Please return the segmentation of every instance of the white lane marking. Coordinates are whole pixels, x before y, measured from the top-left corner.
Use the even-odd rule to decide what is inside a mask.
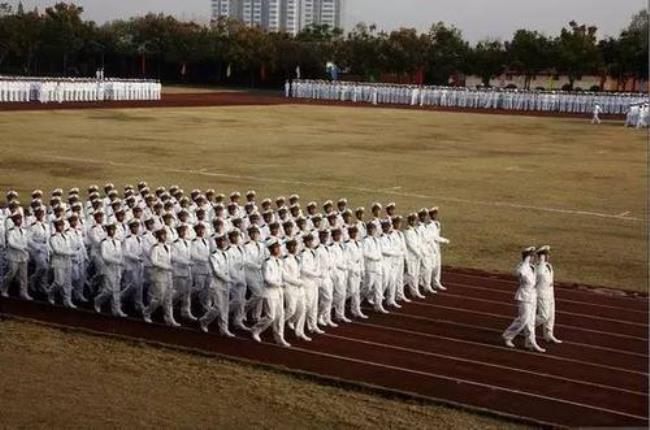
[[[641,301],[639,297],[632,297],[625,295],[606,296],[592,291],[584,290],[568,287],[556,286],[555,291],[561,294],[576,292],[574,293],[583,293],[592,294],[596,297],[618,300],[631,300],[637,302]],[[478,274],[462,273],[451,271],[445,272],[443,269],[443,276],[446,274],[450,276],[460,276],[500,282],[512,285],[518,285],[517,281],[512,279],[492,278],[489,274],[483,275]],[[622,304],[619,306],[611,306],[611,307],[628,310],[627,309],[626,305]],[[622,290],[611,290],[618,292],[625,292]],[[647,297],[642,303],[647,303]],[[608,288],[601,288],[606,290]],[[594,288],[597,290],[600,288]]]
[[[568,382],[586,385],[603,389],[607,389],[643,397],[647,397],[647,393],[624,389],[598,383],[591,382],[573,379],[555,375],[522,369],[470,359],[435,353],[411,348],[385,344],[378,342],[332,334],[325,334],[324,336],[333,338],[346,340],[355,343],[359,343],[369,345],[400,351],[432,357],[445,359],[482,366],[490,367],[496,369],[506,370],[511,372],[515,372]]]
[[[556,324],[557,327],[590,333],[599,334],[633,340],[643,341],[647,343],[648,339],[632,335],[628,335],[585,328],[563,324]],[[478,315],[485,316],[507,320],[512,320],[513,316],[508,316],[486,312],[472,310],[430,303],[425,305],[430,307]]]
[[[589,319],[593,319],[641,327],[646,328],[647,324],[640,323],[604,317],[596,315],[585,314],[563,311],[556,311],[556,314],[563,315],[569,315]],[[465,300],[476,301],[504,306],[506,306],[511,310],[515,306],[511,303],[506,303],[499,301],[453,294],[448,291],[438,294],[434,297],[451,297]],[[416,305],[429,306],[432,304],[421,302],[412,302]]]
[[[616,215],[616,216],[620,217],[624,217],[628,216],[631,212],[629,211],[625,211],[627,212],[624,212],[620,214]]]
[[[578,402],[560,399],[555,397],[542,395],[530,392],[489,384],[427,372],[390,365],[383,364],[334,354],[306,349],[298,347],[294,347],[291,349],[309,354],[331,358],[380,368],[437,379],[441,379],[455,383],[465,384],[493,390],[511,393],[517,395],[535,398],[552,402],[562,404],[593,410],[645,421],[647,417],[586,404]]]
[[[390,314],[412,319],[435,323],[444,323],[460,327],[501,334],[504,330],[489,328],[482,326],[462,323],[449,320],[424,317],[397,312],[391,312]],[[648,355],[629,351],[624,351],[619,349],[593,345],[570,341],[565,341],[563,343],[591,349],[596,349],[610,352],[620,354],[633,356],[643,358],[647,360]],[[373,308],[364,306],[363,309],[372,312]]]
[[[574,300],[555,297],[556,302],[567,303],[611,309],[622,311],[629,313],[636,313],[644,315],[649,314],[645,311],[622,308],[623,307],[612,306]],[[458,288],[474,289],[486,291],[496,294],[501,294],[506,295],[511,298],[513,297],[513,291],[502,289],[497,289],[470,284],[452,281],[446,281],[444,285],[449,285]]]
[[[239,175],[223,173],[208,172],[203,169],[196,170],[188,169],[179,169],[148,165],[73,157],[50,154],[49,157],[55,159],[99,164],[142,169],[146,168],[154,170],[175,173],[208,176],[251,181],[263,183],[276,183],[317,187],[323,187],[361,192],[388,194],[403,197],[423,199],[430,201],[442,201],[475,205],[512,208],[514,209],[585,216],[639,222],[644,220],[641,218],[621,216],[591,211],[545,207],[504,202],[475,200],[450,197],[444,197],[390,190],[380,190],[362,187],[358,187],[322,182],[312,182],[246,175]]]
[[[518,348],[514,349],[499,345],[478,342],[462,339],[405,329],[373,323],[354,321],[354,324],[373,328],[424,337],[435,339],[439,339],[451,342],[471,345],[504,351],[517,354],[525,354],[530,356],[534,356],[538,359],[547,359],[575,363],[584,366],[591,366],[614,371],[628,373],[641,376],[647,378],[649,374],[645,372],[596,363],[567,357],[563,357],[549,354],[542,355],[523,349]]]

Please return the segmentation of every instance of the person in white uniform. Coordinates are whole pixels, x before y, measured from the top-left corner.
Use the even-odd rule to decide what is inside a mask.
[[[522,260],[515,269],[515,274],[519,281],[519,287],[515,295],[518,311],[518,316],[502,335],[507,347],[511,348],[515,347],[513,340],[519,333],[524,332],[526,339],[525,348],[538,352],[545,352],[545,350],[538,345],[535,338],[535,324],[537,301],[537,296],[535,288],[536,280],[535,270],[532,260],[535,254],[535,247],[528,247],[522,253]]]
[[[276,343],[287,348],[291,346],[284,338],[284,328],[285,324],[284,309],[284,300],[282,270],[281,251],[280,242],[276,239],[270,239],[267,244],[270,256],[265,261],[263,267],[263,275],[266,291],[266,300],[268,308],[268,314],[261,318],[252,328],[252,337],[256,342],[261,342],[260,334],[272,326],[273,334]]]
[[[285,309],[285,320],[288,326],[294,330],[295,336],[299,339],[306,341],[311,341],[311,338],[304,334],[306,317],[304,285],[300,276],[300,266],[297,254],[297,246],[298,244],[296,239],[289,239],[286,243],[287,255],[283,258],[282,265],[282,278],[284,287]]]
[[[563,342],[554,336],[555,309],[554,286],[554,271],[550,261],[550,246],[544,246],[537,250],[536,283],[535,288],[537,292],[537,307],[536,326],[542,326],[544,339],[548,342],[559,344]]]
[[[65,222],[62,218],[54,221],[55,232],[49,239],[50,262],[53,273],[53,281],[48,291],[48,302],[53,305],[55,301],[56,294],[59,293],[62,299],[64,306],[71,308],[77,308],[72,302],[72,259],[76,254],[71,245],[71,241],[64,232]]]
[[[95,297],[94,306],[96,312],[100,314],[102,305],[107,301],[111,301],[111,311],[114,316],[127,317],[121,308],[121,301],[120,297],[121,291],[121,281],[123,262],[122,244],[115,237],[117,226],[114,222],[105,226],[107,236],[102,241],[100,247],[100,256],[102,260],[102,269],[103,277],[100,293]]]
[[[164,227],[156,231],[155,235],[157,240],[156,244],[151,247],[150,257],[152,266],[151,273],[151,285],[148,292],[149,299],[149,303],[144,313],[144,320],[148,323],[152,322],[152,314],[161,306],[164,312],[164,320],[166,324],[175,327],[181,326],[175,320],[173,314],[173,283],[172,252],[171,248],[167,243],[166,230]]]
[[[207,301],[210,307],[206,313],[199,321],[201,330],[207,332],[209,326],[214,320],[219,319],[218,324],[221,335],[227,337],[235,337],[228,328],[229,320],[229,305],[230,301],[229,292],[229,287],[232,282],[230,275],[230,271],[226,249],[228,245],[228,240],[225,234],[220,234],[214,238],[216,248],[212,253],[209,258],[211,282],[210,289],[210,299]]]
[[[17,281],[19,284],[20,297],[26,300],[33,300],[28,291],[28,281],[27,277],[29,257],[27,233],[22,226],[23,216],[17,212],[11,215],[12,226],[6,230],[6,246],[5,250],[7,269],[0,290],[0,294],[4,297],[8,297],[9,293],[9,288],[13,281]]]

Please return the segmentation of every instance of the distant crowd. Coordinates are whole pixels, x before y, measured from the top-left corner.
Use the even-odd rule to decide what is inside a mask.
[[[152,80],[138,80],[91,78],[93,79],[79,78],[17,77],[0,76],[0,103],[22,103],[33,102],[44,103],[96,102],[107,101],[156,100],[160,100],[162,87],[160,82]]]
[[[648,95],[641,93],[568,92],[486,88],[482,89],[471,89],[463,87],[428,86],[316,80],[294,80],[285,84],[285,97],[335,101],[381,105],[385,104],[472,109],[551,112],[592,114],[598,105],[602,114],[626,114],[632,105],[642,105],[648,101]]]

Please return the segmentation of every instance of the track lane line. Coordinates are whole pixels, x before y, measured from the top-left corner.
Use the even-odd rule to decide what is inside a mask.
[[[437,319],[391,311],[390,314],[412,319],[434,323],[445,323],[461,327],[501,334],[503,330],[474,325],[443,319]],[[570,341],[565,341],[563,343],[591,349],[596,349],[605,351],[647,359],[649,355],[621,350],[619,349],[581,343]],[[368,307],[364,307],[363,310],[370,312],[374,312],[372,308]]]
[[[555,327],[563,328],[573,330],[616,337],[644,342],[648,342],[647,338],[617,333],[590,329],[570,325],[560,324],[556,324]],[[514,316],[509,316],[491,313],[448,306],[442,305],[438,305],[431,303],[424,303],[421,305],[430,307],[458,312],[468,313],[478,315],[507,320],[513,320]]]
[[[373,323],[356,321],[352,324],[382,330],[394,331],[400,333],[458,343],[488,348],[511,353],[524,354],[530,357],[540,358],[540,354],[523,349],[517,348],[513,349],[500,345],[488,343],[483,343],[464,339],[456,338],[429,333],[389,326]],[[568,357],[563,357],[544,353],[543,357],[547,359],[578,364],[584,366],[591,366],[603,369],[632,374],[646,378],[650,375],[650,373],[596,363]]]
[[[440,358],[471,364],[478,366],[483,366],[502,370],[530,375],[551,379],[589,386],[601,389],[610,390],[637,396],[647,399],[648,397],[647,393],[625,389],[604,384],[564,377],[547,373],[533,371],[471,359],[442,354],[405,347],[394,345],[390,345],[379,342],[372,341],[346,336],[326,333],[322,336],[333,338],[346,340],[350,342],[376,346],[382,348],[400,351],[424,356]]]
[[[585,301],[571,300],[572,299],[561,298],[556,295],[555,299],[557,303],[563,303],[574,304],[584,306],[588,306],[627,312],[627,313],[636,314],[647,316],[648,312],[636,309],[628,309],[620,307],[598,304]],[[488,291],[495,294],[507,295],[511,300],[514,296],[515,290],[496,289],[488,287],[472,284],[466,284],[455,281],[447,281],[443,284],[458,288],[474,289],[479,290]]]
[[[556,315],[564,315],[578,317],[588,319],[593,319],[621,324],[634,326],[644,328],[648,328],[647,324],[640,323],[593,315],[562,311],[556,311]],[[510,303],[506,303],[499,301],[454,294],[448,290],[448,291],[439,292],[435,297],[448,297],[493,304],[501,306],[508,306],[512,308],[515,308],[514,304]],[[430,306],[433,304],[416,301],[412,301],[413,305]]]

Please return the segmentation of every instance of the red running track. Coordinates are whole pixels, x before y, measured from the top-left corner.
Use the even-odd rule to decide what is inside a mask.
[[[547,354],[539,354],[520,349],[511,350],[502,345],[500,334],[516,313],[512,300],[516,284],[511,276],[448,268],[444,275],[448,291],[403,306],[387,315],[371,313],[371,319],[341,326],[317,337],[310,343],[289,339],[295,346],[289,350],[267,343],[257,344],[240,333],[236,339],[225,339],[212,334],[202,334],[195,327],[175,329],[156,324],[148,325],[133,319],[118,319],[81,310],[75,311],[12,299],[0,301],[0,310],[3,314],[191,349],[311,374],[324,378],[372,387],[377,390],[479,410],[549,426],[628,426],[645,427],[648,423],[648,373],[647,298],[640,295],[622,295],[588,287],[557,284],[556,293],[558,310],[556,335],[566,341],[560,345],[547,345]]]

